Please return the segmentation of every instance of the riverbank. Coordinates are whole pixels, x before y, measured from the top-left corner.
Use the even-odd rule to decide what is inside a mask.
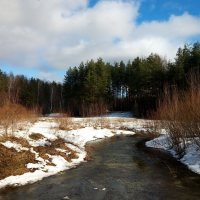
[[[172,146],[170,141],[170,137],[166,134],[159,136],[159,137],[147,142],[146,141],[146,146],[149,147],[160,149],[164,150],[168,152],[174,157],[189,168],[191,170],[196,173],[200,174],[200,150],[199,146],[195,143],[195,141],[189,138],[188,139],[186,145],[185,153],[182,158],[179,159],[178,155],[177,155],[175,150]]]
[[[48,118],[41,118],[33,124],[27,124],[20,129],[16,129],[12,135],[8,136],[1,136],[0,148],[5,155],[1,155],[1,173],[0,188],[11,186],[14,187],[23,185],[41,180],[45,177],[50,176],[65,170],[73,168],[83,162],[87,159],[87,154],[85,146],[88,142],[113,136],[122,134],[125,135],[131,135],[135,134],[135,130],[145,130],[144,126],[145,122],[144,121],[133,119],[111,118],[75,118],[71,119],[71,130],[64,130],[61,128],[58,120],[54,118],[46,117]],[[26,155],[26,160],[21,156]],[[131,129],[132,131],[123,130],[125,129]]]
[[[9,189],[3,192],[0,192],[0,200],[4,200],[39,199],[39,200],[54,199],[98,200],[113,199],[117,200],[128,199],[174,199],[189,200],[187,199],[199,200],[200,193],[199,189],[200,185],[200,176],[192,172],[179,162],[168,154],[155,149],[145,147],[144,143],[148,136],[140,134],[136,134],[132,136],[127,136],[119,135],[101,140],[96,140],[87,144],[91,151],[92,162],[83,163],[73,170],[66,170],[61,173],[46,178],[38,182],[17,188],[13,189]]]
[[[109,116],[90,118],[69,118],[71,119],[50,117],[39,118],[36,122],[32,123],[21,124],[17,126],[13,133],[5,136],[1,132],[0,137],[0,166],[0,188],[11,187],[15,187],[38,181],[45,177],[54,175],[62,171],[74,168],[83,162],[91,159],[87,153],[86,143],[118,135],[133,135],[139,132],[144,134],[148,134],[153,131],[151,128],[151,121],[135,119],[127,116],[122,116],[120,112],[120,117],[117,117],[117,114]],[[193,171],[200,174],[200,151],[190,142],[185,156],[180,161]],[[146,143],[146,146],[156,148],[163,149],[171,152],[173,156],[177,158],[174,152],[167,142],[168,140],[167,133]]]

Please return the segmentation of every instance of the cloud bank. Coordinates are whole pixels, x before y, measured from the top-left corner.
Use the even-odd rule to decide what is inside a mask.
[[[192,15],[186,12],[179,16],[171,15],[169,19],[165,21],[145,21],[139,24],[136,22],[140,14],[140,2],[131,0],[121,1],[123,0],[101,0],[94,7],[89,7],[89,2],[86,0],[51,0],[47,1],[43,0],[0,0],[0,62],[15,66],[19,66],[29,68],[36,68],[42,77],[48,68],[54,69],[65,70],[70,66],[78,65],[82,61],[86,61],[92,58],[96,58],[101,57],[108,61],[119,60],[126,60],[131,59],[137,56],[146,56],[152,52],[157,53],[170,59],[174,57],[178,47],[182,45],[192,37],[200,36],[200,18]],[[47,72],[49,77],[51,77],[50,72]]]

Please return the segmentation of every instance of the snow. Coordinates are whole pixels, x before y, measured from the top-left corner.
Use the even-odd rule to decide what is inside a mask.
[[[113,134],[110,129],[96,129],[92,127],[86,127],[76,130],[68,131],[68,132],[60,130],[56,133],[57,136],[66,140],[67,141],[72,143],[82,148],[84,148],[85,144],[90,141],[92,141],[98,139],[102,139],[106,137],[110,137],[114,135]]]
[[[29,163],[25,166],[29,169],[35,169],[42,168],[44,166],[41,164]]]
[[[35,159],[38,163],[27,163],[26,167],[34,172],[29,172],[22,175],[5,177],[7,178],[0,180],[0,188],[2,188],[10,185],[15,186],[23,185],[41,180],[45,177],[53,175],[61,171],[76,167],[78,165],[82,162],[85,162],[86,153],[85,146],[88,142],[97,141],[105,138],[123,134],[124,135],[132,135],[139,131],[148,131],[148,126],[151,121],[134,119],[128,117],[128,113],[115,113],[107,117],[87,118],[72,118],[73,122],[80,124],[82,128],[75,130],[66,131],[64,130],[59,130],[58,125],[55,119],[56,118],[48,117],[39,118],[38,121],[33,124],[30,123],[25,126],[23,130],[17,130],[13,136],[25,138],[31,147],[26,148],[21,145],[9,140],[0,144],[2,144],[8,148],[14,148],[18,152],[25,150],[29,151],[35,155]],[[61,155],[54,155],[46,154],[50,158],[47,160],[41,157],[39,153],[34,150],[34,147],[42,146],[44,147],[49,145],[58,138],[62,139],[67,142],[65,145],[70,149],[76,152],[77,157],[68,162]],[[194,144],[188,142],[188,146],[186,150],[186,154],[180,161],[188,166],[192,170],[200,174],[200,150]],[[168,137],[165,130],[161,130],[161,132],[166,134],[160,136],[160,137],[146,143],[148,147],[160,148],[171,152],[173,156],[176,156],[175,151],[170,148],[169,138]],[[109,119],[109,128],[95,127],[93,123],[86,122],[89,120],[100,120]],[[32,140],[29,136],[34,133],[40,134],[44,137],[38,140]],[[57,152],[68,154],[71,154],[67,150],[60,148],[56,148]]]
[[[32,173],[33,172],[29,172],[22,175],[14,176],[10,176],[2,180],[0,180],[0,184],[1,188],[5,187],[9,185],[16,186],[24,185],[28,183],[32,183],[40,180],[43,180],[41,179],[49,175],[44,172],[40,170],[36,170],[36,171]]]
[[[194,141],[188,139],[186,149],[185,155],[179,161],[186,165],[189,169],[196,173],[200,174],[200,149],[194,142]],[[178,158],[174,149],[172,148],[171,148],[169,136],[166,134],[164,135],[162,135],[150,141],[146,142],[146,146],[149,147],[161,149],[165,150],[171,153],[171,155],[178,159]]]
[[[30,139],[29,144],[34,147],[43,146],[50,145],[50,142],[46,139],[48,138],[44,138],[42,139],[34,141],[36,140],[31,140]],[[53,135],[53,139],[57,139],[54,137]]]
[[[133,117],[133,113],[131,112],[109,112],[111,113],[107,113],[107,114],[102,116],[102,117],[106,117],[119,118],[132,118]]]
[[[57,125],[58,126],[56,122],[50,121],[44,121],[42,120],[38,122],[34,124],[35,125],[31,127],[29,131],[31,133],[39,133],[41,134],[46,138],[50,140],[55,140],[56,138],[55,134],[54,136],[56,129]]]
[[[146,141],[146,146],[156,148],[165,150],[169,149],[170,146],[169,139],[167,136],[168,135],[163,135],[159,136],[160,137],[154,139],[147,142]]]
[[[62,113],[51,113],[44,116],[48,117],[58,117],[62,116]]]
[[[7,141],[3,143],[1,143],[1,144],[8,148],[14,148],[17,152],[21,152],[23,150],[27,151],[28,149],[29,148],[22,147],[21,144],[16,143],[16,142]]]
[[[30,151],[30,152],[35,154],[35,159],[38,163],[27,163],[26,168],[36,171],[25,173],[22,175],[14,176],[10,176],[4,179],[0,180],[0,188],[11,185],[16,186],[25,185],[23,184],[32,183],[38,181],[45,177],[56,174],[61,171],[69,169],[75,167],[81,163],[81,162],[85,162],[85,158],[87,154],[85,147],[86,143],[97,140],[102,139],[116,135],[122,134],[131,135],[136,133],[133,131],[119,130],[115,127],[122,125],[122,121],[116,121],[111,124],[111,129],[96,127],[87,126],[76,130],[67,131],[63,130],[59,130],[58,125],[54,119],[50,117],[43,117],[33,124],[26,125],[26,129],[17,131],[13,134],[17,137],[24,137],[28,142],[31,148],[25,148],[20,144],[11,141],[7,141],[2,144],[8,148],[15,148],[17,152],[24,150]],[[71,162],[66,161],[62,156],[58,155],[53,155],[47,154],[52,164],[49,166],[49,160],[45,160],[41,157],[40,157],[39,153],[33,150],[34,147],[42,146],[44,147],[50,145],[52,141],[56,140],[56,139],[60,138],[66,141],[66,146],[76,152],[77,158],[71,160]],[[33,140],[28,136],[34,133],[40,134],[44,137],[38,140]],[[73,120],[84,125],[84,118],[74,119]],[[59,152],[66,153],[66,154],[70,153],[65,150],[60,148],[55,148]],[[123,126],[128,126],[131,122],[125,123],[127,122],[123,121]],[[137,128],[138,124],[137,120],[132,119],[135,123],[135,128]],[[124,116],[128,116],[125,113]],[[102,117],[98,118],[102,120]],[[95,120],[99,120],[96,117]]]
[[[70,198],[67,196],[66,195],[63,199],[69,200]]]

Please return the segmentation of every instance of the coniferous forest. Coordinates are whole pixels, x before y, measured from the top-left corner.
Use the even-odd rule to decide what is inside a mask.
[[[79,66],[69,68],[66,72],[63,83],[49,82],[34,78],[29,79],[22,75],[6,74],[0,70],[0,96],[2,105],[8,101],[12,103],[20,104],[28,108],[40,110],[43,114],[55,112],[67,112],[73,116],[89,116],[98,115],[110,111],[117,111],[121,110],[132,111],[136,116],[145,117],[151,112],[156,110],[158,103],[162,97],[166,87],[171,90],[177,89],[182,90],[187,89],[192,74],[199,78],[200,68],[200,43],[197,42],[192,45],[187,45],[178,49],[174,62],[167,60],[156,54],[151,54],[147,57],[138,57],[125,63],[124,61],[112,63],[108,63],[100,58],[97,61],[91,60],[85,63],[81,62]]]

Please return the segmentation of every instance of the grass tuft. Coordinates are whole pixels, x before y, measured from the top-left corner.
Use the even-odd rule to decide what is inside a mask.
[[[29,142],[25,139],[21,137],[17,137],[12,135],[3,135],[1,136],[0,137],[0,142],[5,143],[3,142],[9,141],[14,142],[19,144],[23,147],[25,147],[29,148],[30,146]]]
[[[71,162],[71,160],[77,158],[76,152],[71,149],[65,145],[67,144],[65,140],[59,138],[54,141],[52,141],[50,145],[46,146],[39,146],[34,148],[34,151],[38,152],[40,157],[41,157],[46,160],[48,160],[51,164],[51,161],[48,155],[59,155],[63,157],[66,161]],[[56,149],[62,149],[66,151],[66,153],[58,150]]]
[[[30,138],[34,140],[39,140],[44,138],[44,136],[42,134],[38,133],[31,133],[33,134],[29,135],[29,139]]]
[[[0,126],[2,126],[6,135],[10,132],[9,131],[13,134],[14,131],[17,126],[16,125],[17,123],[22,122],[30,122],[35,121],[36,117],[37,116],[35,112],[27,109],[21,105],[7,102],[8,103],[6,103],[0,107]]]
[[[0,144],[0,180],[12,175],[14,176],[17,175],[21,175],[25,173],[30,171],[30,170],[26,168],[26,164],[31,163],[35,163],[35,155],[29,151],[24,151],[18,152],[13,148],[8,148]]]

